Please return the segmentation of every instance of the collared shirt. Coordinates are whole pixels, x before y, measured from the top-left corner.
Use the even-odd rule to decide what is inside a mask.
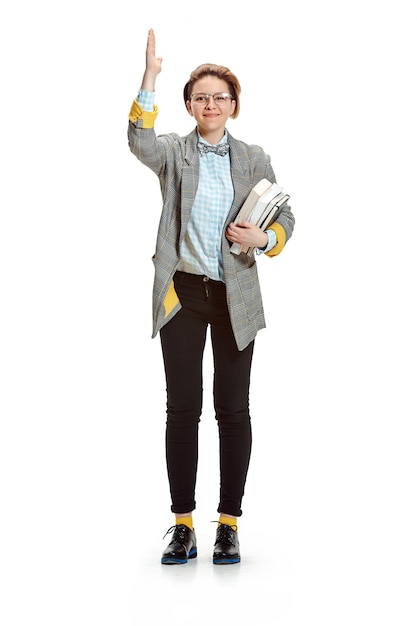
[[[230,159],[229,154],[222,156],[209,152],[199,157],[199,175],[198,186],[186,232],[180,251],[181,260],[179,270],[194,274],[201,274],[218,281],[224,280],[221,246],[222,234],[227,216],[233,203],[234,193],[230,169]],[[224,143],[227,138],[226,134],[219,143]],[[200,135],[199,137],[200,142],[207,143]]]
[[[224,281],[221,245],[223,228],[234,198],[234,190],[231,175],[229,154],[222,156],[209,152],[199,157],[199,178],[198,187],[184,239],[181,245],[179,270],[192,274],[205,275],[214,280]],[[137,99],[142,108],[147,111],[152,111],[154,106],[154,92],[140,90]],[[268,230],[268,245],[261,250],[257,248],[257,253],[269,251],[276,243],[276,237],[274,231]],[[219,143],[227,142],[227,131],[224,136]],[[206,144],[207,142],[199,135],[199,140]]]

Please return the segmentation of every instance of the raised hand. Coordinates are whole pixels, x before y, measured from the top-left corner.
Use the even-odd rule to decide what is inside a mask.
[[[162,71],[162,57],[156,57],[156,48],[155,35],[153,29],[149,29],[146,50],[146,67],[142,84],[142,89],[152,91],[155,89],[155,83],[157,75]]]

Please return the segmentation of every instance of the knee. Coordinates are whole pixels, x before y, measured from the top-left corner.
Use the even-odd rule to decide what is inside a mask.
[[[251,421],[248,406],[240,409],[230,409],[226,410],[219,407],[216,411],[216,420],[218,421],[219,427],[235,429],[241,429],[250,428]]]
[[[181,428],[197,426],[200,421],[201,411],[202,413],[201,407],[194,407],[196,408],[184,409],[179,409],[167,408],[167,426],[174,428]]]

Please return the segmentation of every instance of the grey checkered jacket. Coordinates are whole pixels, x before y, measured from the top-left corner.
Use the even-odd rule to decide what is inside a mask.
[[[157,237],[156,248],[153,260],[155,271],[153,291],[153,325],[152,338],[182,307],[173,288],[173,276],[179,263],[179,250],[186,231],[198,185],[199,159],[197,148],[198,135],[196,128],[187,136],[181,137],[176,134],[156,135],[153,128],[142,128],[142,120],[133,123],[129,122],[128,133],[129,147],[133,154],[159,177],[163,201],[163,205]],[[255,337],[258,331],[266,326],[256,263],[256,256],[236,255],[230,252],[230,242],[225,238],[225,228],[222,235],[222,256],[227,298],[231,322],[238,349],[243,350]],[[275,176],[269,158],[259,146],[247,144],[234,138],[228,133],[230,148],[231,174],[234,188],[234,200],[224,227],[234,219],[253,186],[264,177],[275,183]],[[287,243],[292,234],[295,220],[289,206],[285,205],[277,221],[284,229]]]

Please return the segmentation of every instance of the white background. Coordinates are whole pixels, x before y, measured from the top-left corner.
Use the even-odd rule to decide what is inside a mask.
[[[259,0],[251,5],[225,0],[206,3],[184,0],[141,3],[137,0],[89,0],[66,2],[3,2],[0,16],[1,76],[1,226],[0,230],[1,364],[1,621],[3,625],[124,626],[153,623],[212,624],[221,621],[293,626],[416,625],[416,356],[415,306],[416,48],[417,8],[412,0]],[[290,194],[296,221],[295,235],[279,258],[258,260],[268,328],[259,334],[255,352],[251,401],[254,446],[239,532],[242,549],[242,565],[216,568],[211,563],[218,493],[217,435],[210,394],[211,366],[208,353],[195,521],[199,546],[198,560],[183,567],[160,567],[159,558],[169,538],[161,538],[172,522],[164,462],[165,392],[159,339],[151,340],[152,257],[160,209],[158,179],[131,156],[126,139],[127,115],[141,81],[147,30],[154,27],[164,69],[158,80],[158,132],[189,133],[193,124],[182,103],[182,89],[192,69],[204,61],[228,65],[242,81],[242,114],[227,127],[235,137],[261,145],[271,156],[278,181]]]

